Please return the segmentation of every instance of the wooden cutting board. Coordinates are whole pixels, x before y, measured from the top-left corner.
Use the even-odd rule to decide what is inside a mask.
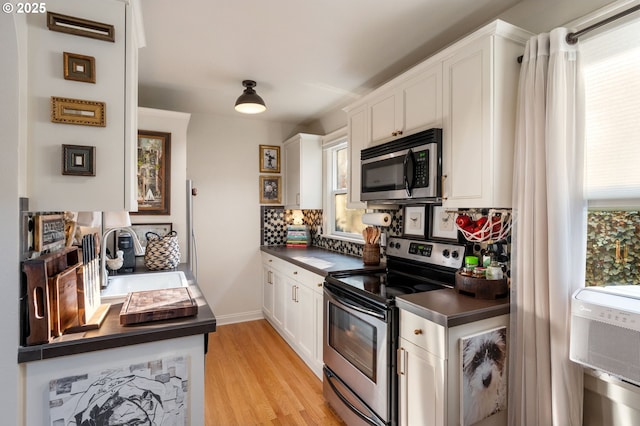
[[[196,315],[198,311],[198,307],[196,302],[193,298],[190,289],[185,287],[158,290],[142,291],[129,293],[122,307],[120,314],[120,324],[125,325],[184,317]]]

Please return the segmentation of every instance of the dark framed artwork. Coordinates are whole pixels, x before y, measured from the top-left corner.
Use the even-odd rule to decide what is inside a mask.
[[[47,26],[49,30],[79,36],[87,37],[110,42],[115,42],[115,30],[113,25],[98,22],[76,17],[61,14],[52,12],[47,12]]]
[[[282,188],[280,176],[260,176],[260,204],[281,204],[281,188]]]
[[[96,151],[96,147],[92,146],[68,145],[62,145],[62,175],[87,176],[95,176]]]
[[[92,83],[96,83],[95,57],[83,55],[67,52],[63,52],[64,79],[69,80]]]
[[[51,121],[57,123],[82,125],[104,127],[106,126],[106,103],[102,102],[67,98],[55,97],[51,96]]]
[[[280,164],[280,146],[263,145],[259,145],[260,161],[260,173],[280,173],[281,169]]]
[[[428,211],[425,205],[408,205],[404,207],[403,222],[403,236],[411,238],[425,238],[427,229],[428,219]]]
[[[439,239],[444,240],[457,241],[458,237],[458,232],[455,225],[456,213],[448,211],[441,205],[431,205],[429,235],[429,239]]]
[[[131,213],[141,215],[170,215],[170,181],[171,159],[171,133],[143,130],[139,130],[137,148],[138,165],[137,170],[137,191],[138,211]]]

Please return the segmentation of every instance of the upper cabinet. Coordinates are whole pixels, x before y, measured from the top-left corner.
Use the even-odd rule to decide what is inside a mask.
[[[515,132],[517,90],[520,67],[516,59],[522,52],[526,41],[530,34],[503,22],[498,21],[488,26],[464,43],[459,43],[443,63],[443,176],[443,205],[448,208],[510,208],[513,174],[513,151]]]
[[[350,166],[349,207],[364,207],[365,203],[360,202],[360,151],[367,147],[383,143],[433,127],[441,127],[443,131],[443,204],[448,208],[511,207],[513,141],[515,133],[515,110],[519,69],[517,58],[524,51],[524,45],[531,34],[498,19],[450,46],[387,83],[345,109],[347,114],[350,150]]]
[[[442,87],[441,83],[442,73],[441,64],[437,63],[411,78],[399,78],[398,81],[394,80],[392,86],[385,90],[379,95],[367,103],[370,129],[370,139],[367,146],[376,145],[432,127],[440,126],[442,114]]]
[[[322,153],[321,136],[301,133],[294,136],[283,143],[284,177],[284,204],[286,209],[322,209]]]
[[[96,31],[84,30],[88,35],[50,30],[47,25],[47,13],[27,15],[24,36],[28,53],[25,68],[27,154],[26,159],[26,195],[30,200],[30,209],[36,211],[93,211],[136,210],[137,152],[137,55],[138,45],[143,42],[134,13],[132,9],[137,2],[124,2],[120,0],[68,0],[47,5],[47,11],[78,19],[81,30],[88,20],[112,27],[113,41],[96,38]],[[60,25],[68,29],[69,25],[66,18]],[[65,157],[63,145],[70,146]]]

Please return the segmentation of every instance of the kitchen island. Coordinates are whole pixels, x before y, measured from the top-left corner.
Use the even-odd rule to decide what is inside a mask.
[[[151,410],[156,418],[185,419],[185,424],[204,425],[204,359],[207,348],[208,333],[216,330],[216,319],[199,289],[191,271],[183,264],[178,269],[184,272],[189,282],[189,288],[198,305],[198,312],[196,316],[124,326],[120,326],[119,315],[122,303],[112,305],[100,329],[65,335],[45,344],[22,347],[18,348],[18,362],[24,364],[26,381],[25,416],[26,424],[43,425],[66,419],[72,414],[76,419],[95,420],[99,416],[113,416],[128,421],[125,412],[147,415]],[[128,409],[134,406],[150,407],[155,405],[154,409]]]

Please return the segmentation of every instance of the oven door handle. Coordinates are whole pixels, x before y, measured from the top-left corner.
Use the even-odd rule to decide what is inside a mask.
[[[327,292],[332,299],[341,304],[347,307],[363,314],[375,317],[384,321],[386,318],[384,314],[362,307],[349,302],[344,298],[338,296],[325,287],[325,292]]]
[[[373,415],[368,416],[359,409],[340,392],[337,388],[334,382],[335,380],[347,389],[346,384],[337,376],[330,371],[325,367],[324,369],[324,373],[328,383],[331,387],[333,391],[344,404],[359,417],[371,425],[378,426],[384,426],[384,424],[371,413]],[[359,400],[359,398],[354,394],[353,396]],[[363,403],[365,407],[367,405]]]

